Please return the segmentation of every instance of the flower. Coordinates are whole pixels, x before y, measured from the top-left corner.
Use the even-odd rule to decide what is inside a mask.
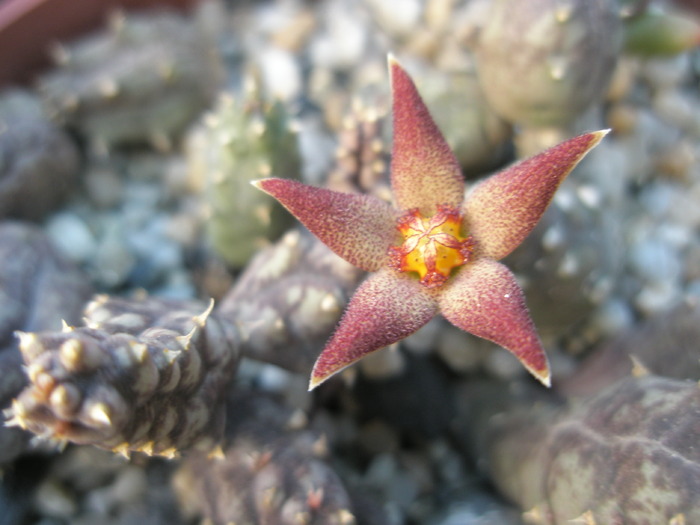
[[[391,184],[395,206],[368,195],[341,193],[284,179],[268,178],[253,182],[257,187],[273,196],[322,241],[346,261],[373,273],[361,284],[351,300],[336,331],[319,356],[311,374],[310,389],[370,353],[409,336],[439,313],[460,329],[492,341],[512,352],[535,377],[549,387],[550,373],[547,358],[525,304],[523,292],[511,271],[498,261],[516,249],[540,219],[562,180],[608,131],[598,131],[575,137],[485,179],[465,194],[465,184],[458,162],[430,115],[410,77],[393,57],[388,57],[393,99],[394,138],[391,165]]]

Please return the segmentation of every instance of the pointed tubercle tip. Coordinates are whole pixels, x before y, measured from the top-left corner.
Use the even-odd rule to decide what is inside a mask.
[[[210,451],[207,456],[209,460],[210,459],[222,460],[226,458],[225,453],[221,445],[218,445]]]
[[[320,385],[330,378],[334,373],[323,375],[317,374],[315,370],[313,370],[310,379],[308,389],[309,392],[315,389]]]
[[[109,411],[110,413],[109,407],[105,403],[99,402],[94,405],[90,408],[89,413],[90,417],[96,422],[108,427],[112,425],[112,422]]]
[[[193,317],[193,321],[197,327],[204,328],[206,325],[207,320],[213,311],[215,304],[214,298],[210,298],[210,300],[206,310],[200,314]]]
[[[608,128],[600,130],[590,133],[596,137],[596,139],[594,145],[596,145],[607,135],[611,132],[611,128]]]
[[[405,71],[403,66],[393,53],[389,52],[387,55],[387,65],[389,72],[389,76],[390,82],[393,82],[394,75],[394,71],[397,69],[401,71]]]
[[[308,387],[308,391],[311,392],[323,382],[323,380],[316,377],[312,375],[310,379]]]
[[[551,386],[551,372],[550,367],[545,355],[545,361],[543,366],[533,366],[533,363],[529,363],[522,359],[519,359],[521,363],[529,373],[543,385],[548,388],[552,387]]]
[[[309,383],[308,391],[311,391],[334,376],[348,369],[360,359],[355,360],[344,364],[336,368],[330,367],[330,370],[318,371],[315,366],[312,371]]]
[[[550,370],[548,365],[546,368],[540,370],[530,369],[529,370],[532,375],[546,387],[549,388],[551,387],[551,375]]]

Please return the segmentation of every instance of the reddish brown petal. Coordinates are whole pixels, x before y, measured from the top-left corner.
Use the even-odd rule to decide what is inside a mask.
[[[424,215],[429,216],[436,212],[438,203],[458,207],[462,203],[464,191],[464,182],[458,162],[429,113],[410,77],[396,60],[390,55],[389,65],[393,98],[393,145],[391,165],[392,186],[397,205],[401,209],[419,208]]]
[[[470,333],[494,342],[512,352],[531,373],[546,386],[550,386],[550,374],[547,358],[527,309],[522,291],[513,274],[504,265],[486,258],[479,258],[473,263],[466,265],[444,288],[438,297],[441,313],[454,325]]]
[[[284,179],[268,178],[253,182],[257,187],[274,197],[313,233],[336,253],[352,264],[368,271],[376,271],[388,262],[388,249],[397,239],[396,222],[398,214],[390,205],[376,198],[366,195],[342,193],[326,189],[309,186],[295,181]]]
[[[438,307],[432,295],[415,278],[388,268],[370,276],[358,289],[351,301],[335,333],[317,360],[312,373],[309,388],[313,389],[334,374],[359,360],[368,354],[408,336],[427,323],[437,313]]]
[[[496,174],[477,185],[467,196],[464,206],[464,211],[469,231],[479,243],[479,250],[482,255],[498,260],[506,256],[522,242],[538,222],[551,200],[560,183],[584,156],[607,134],[606,130],[581,135],[557,145],[529,159],[520,162]]]

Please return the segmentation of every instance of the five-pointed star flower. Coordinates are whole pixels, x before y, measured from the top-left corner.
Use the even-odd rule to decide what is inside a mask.
[[[393,99],[393,146],[391,164],[391,183],[395,207],[372,196],[337,192],[284,179],[266,178],[253,184],[274,197],[341,258],[372,273],[356,291],[338,327],[317,360],[311,375],[310,389],[370,353],[401,340],[422,327],[439,312],[462,330],[492,341],[512,352],[535,377],[549,387],[550,373],[547,358],[525,304],[523,292],[511,271],[499,262],[522,242],[544,213],[561,181],[607,132],[599,131],[575,137],[531,158],[518,163],[480,182],[465,195],[465,184],[458,162],[430,115],[413,82],[396,60],[388,57]]]

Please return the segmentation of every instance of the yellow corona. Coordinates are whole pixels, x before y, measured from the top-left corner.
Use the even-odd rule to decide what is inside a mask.
[[[429,288],[439,287],[446,281],[454,268],[466,264],[471,258],[476,243],[471,236],[461,235],[462,223],[462,216],[455,208],[441,204],[434,216],[426,218],[416,209],[409,210],[398,220],[397,227],[403,238],[403,243],[390,249],[392,267],[403,272],[414,272],[419,275],[421,284]]]

